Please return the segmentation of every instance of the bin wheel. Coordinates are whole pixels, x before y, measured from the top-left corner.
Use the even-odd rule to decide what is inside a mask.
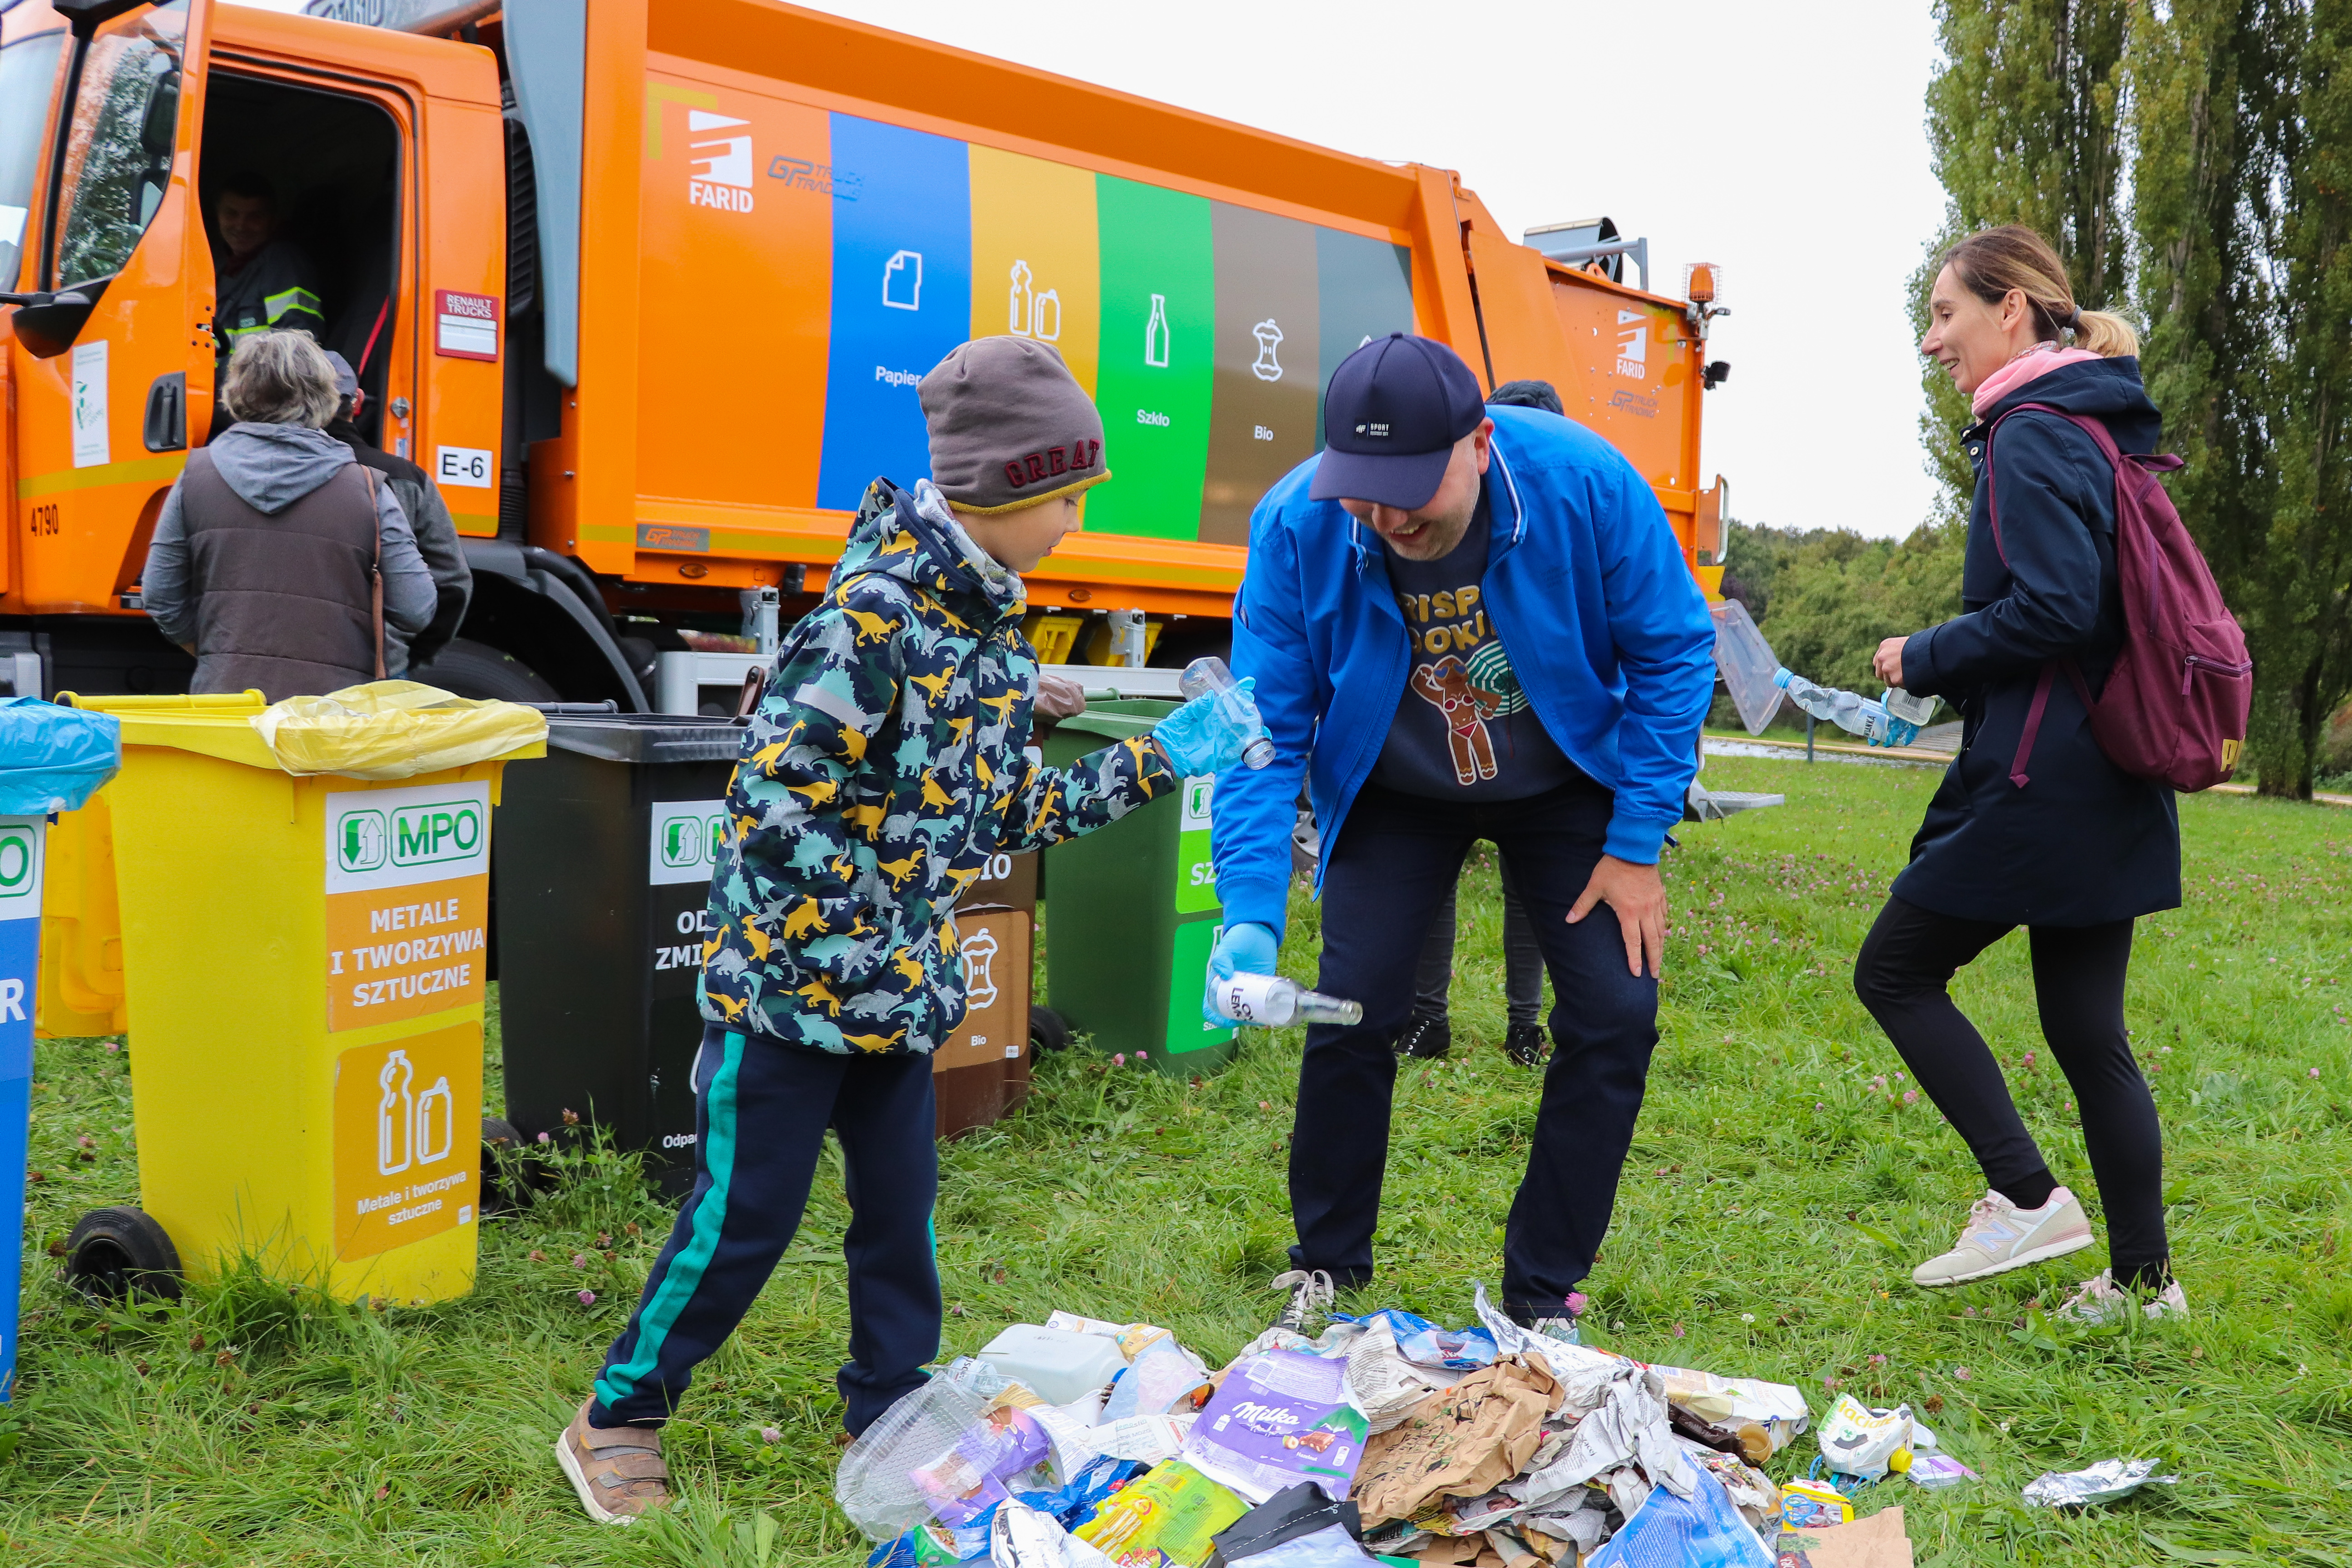
[[[529,1142],[511,1123],[500,1118],[485,1116],[480,1121],[482,1206],[485,1212],[496,1212],[520,1207],[530,1191],[536,1187],[536,1162],[530,1157]]]
[[[64,1274],[68,1282],[93,1299],[119,1301],[134,1293],[163,1300],[176,1300],[181,1295],[181,1261],[175,1247],[163,1226],[139,1208],[126,1205],[100,1208],[83,1216],[69,1234]]]
[[[1038,1051],[1062,1051],[1070,1045],[1071,1032],[1067,1022],[1051,1008],[1034,1005],[1030,1010],[1030,1038],[1034,1048]]]

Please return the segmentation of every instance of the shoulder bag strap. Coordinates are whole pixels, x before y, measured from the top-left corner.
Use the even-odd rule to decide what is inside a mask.
[[[373,557],[371,563],[371,605],[374,658],[374,679],[382,680],[386,675],[383,589],[382,568],[382,535],[374,472],[365,465],[355,462],[364,479],[369,500],[369,526],[373,547]]]

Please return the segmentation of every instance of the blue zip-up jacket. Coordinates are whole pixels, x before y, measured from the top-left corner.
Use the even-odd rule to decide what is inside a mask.
[[[1493,530],[1482,590],[1517,677],[1546,731],[1572,763],[1616,795],[1605,852],[1631,863],[1655,863],[1667,830],[1681,818],[1715,680],[1712,620],[1654,494],[1631,464],[1601,437],[1558,415],[1515,407],[1489,407],[1496,427],[1487,477]],[[1383,745],[1407,683],[1410,647],[1378,536],[1334,502],[1311,500],[1312,458],[1276,483],[1254,510],[1246,574],[1236,602],[1233,664],[1237,676],[1255,678],[1255,700],[1278,757],[1264,771],[1237,767],[1220,774],[1211,806],[1215,871],[1226,921],[1285,929],[1295,803],[1303,772],[1325,845],[1334,843]]]

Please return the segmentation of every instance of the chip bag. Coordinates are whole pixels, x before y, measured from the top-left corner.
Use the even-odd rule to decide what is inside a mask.
[[[1078,1538],[1106,1553],[1124,1568],[1200,1568],[1212,1549],[1213,1536],[1249,1511],[1249,1505],[1229,1489],[1180,1459],[1162,1464],[1103,1503],[1092,1519],[1073,1532]]]

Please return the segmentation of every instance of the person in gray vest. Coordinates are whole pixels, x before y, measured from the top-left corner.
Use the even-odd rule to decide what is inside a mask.
[[[437,605],[430,624],[412,639],[388,626],[386,637],[386,670],[399,676],[414,665],[425,665],[458,632],[469,604],[474,579],[451,513],[426,472],[404,458],[383,451],[367,440],[354,423],[363,399],[356,374],[341,353],[328,350],[326,357],[336,372],[340,401],[336,416],[325,427],[326,433],[347,447],[361,464],[375,470],[391,488],[411,526],[419,552],[433,577]]]
[[[383,674],[386,636],[413,637],[431,621],[437,600],[432,578],[393,489],[355,461],[351,449],[323,432],[340,401],[332,366],[307,332],[268,332],[241,340],[229,363],[224,396],[236,423],[189,459],[164,501],[142,574],[143,605],[162,633],[197,658],[192,693],[260,690],[273,702],[290,696],[323,694]],[[373,604],[378,574],[383,589],[381,626]]]

